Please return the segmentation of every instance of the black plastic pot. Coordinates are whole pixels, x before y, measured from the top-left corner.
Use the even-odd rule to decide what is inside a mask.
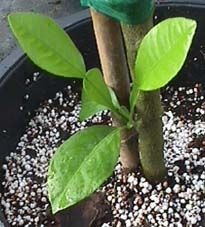
[[[65,86],[70,81],[52,76],[47,76],[48,73],[44,72],[34,65],[24,56],[20,50],[17,50],[13,53],[0,64],[0,128],[0,167],[2,164],[5,156],[15,149],[15,147],[20,137],[24,130],[29,117],[28,113],[32,113],[34,109],[38,106],[41,101],[53,96],[59,90]],[[155,23],[169,17],[181,16],[197,20],[198,24],[197,34],[196,35],[188,58],[185,65],[176,80],[172,81],[177,85],[182,84],[188,84],[196,82],[205,82],[205,6],[202,1],[169,1],[168,3],[158,4],[155,19]],[[96,48],[91,22],[88,11],[83,11],[68,18],[64,18],[59,22],[66,30],[82,53],[86,61],[87,69],[99,65],[99,61]],[[25,86],[26,79],[32,76],[35,71],[41,72],[40,76],[37,81]],[[30,94],[28,101],[24,98],[26,94]],[[2,171],[0,171],[0,177],[2,177]],[[193,60],[197,57],[197,61]]]

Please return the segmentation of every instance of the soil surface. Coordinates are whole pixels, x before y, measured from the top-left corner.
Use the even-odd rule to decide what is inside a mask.
[[[188,227],[192,226],[205,227],[205,221],[204,217],[205,211],[204,190],[205,172],[205,160],[204,156],[205,140],[205,105],[204,88],[200,83],[194,86],[180,87],[169,87],[164,91],[163,100],[165,112],[163,116],[164,130],[164,138],[165,144],[164,149],[166,164],[168,171],[167,179],[162,183],[156,185],[152,185],[144,178],[140,169],[127,175],[123,174],[120,163],[116,168],[113,176],[103,188],[112,207],[113,218],[112,222],[104,224],[103,227],[119,226],[120,227],[146,226]]]
[[[109,112],[104,112],[81,123],[79,122],[80,100],[80,94],[75,81],[62,91],[57,92],[55,96],[43,102],[33,115],[24,134],[20,139],[16,149],[6,158],[3,167],[5,175],[1,188],[1,203],[5,216],[11,226],[34,226],[38,227],[55,226],[62,227],[66,226],[75,227],[81,226],[100,227],[145,227],[149,226],[164,227],[204,227],[205,204],[204,200],[205,162],[204,150],[205,146],[205,91],[201,83],[190,87],[168,87],[163,94],[164,111],[163,120],[164,124],[165,154],[168,176],[165,182],[157,185],[151,185],[143,176],[139,168],[128,176],[122,172],[120,163],[117,165],[113,175],[98,193],[71,209],[60,213],[55,217],[51,215],[48,199],[46,183],[48,164],[56,149],[66,138],[78,131],[93,124],[110,124]],[[40,75],[37,71],[33,76],[35,80]],[[26,97],[29,102],[29,93]]]

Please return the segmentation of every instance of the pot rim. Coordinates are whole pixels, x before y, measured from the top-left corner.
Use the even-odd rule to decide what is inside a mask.
[[[166,2],[161,2],[161,3],[159,2],[160,0],[157,0],[159,6],[160,5],[164,5],[164,6],[168,5],[173,6],[181,6],[179,5],[183,6],[194,7],[192,6],[196,7],[196,6],[200,7],[205,8],[205,4],[204,0],[166,0]],[[162,1],[164,0],[161,0]]]

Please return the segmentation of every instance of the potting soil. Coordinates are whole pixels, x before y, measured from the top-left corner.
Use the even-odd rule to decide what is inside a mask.
[[[111,210],[111,217],[107,218],[103,217],[101,222],[93,226],[112,227],[134,227],[142,226],[171,227],[178,226],[201,227],[205,226],[204,220],[205,208],[204,193],[205,171],[205,157],[204,153],[205,145],[205,90],[201,84],[196,84],[189,87],[167,87],[163,93],[164,113],[163,117],[165,146],[164,150],[168,172],[168,176],[165,182],[155,185],[151,185],[143,176],[139,168],[134,172],[127,175],[123,173],[120,163],[116,166],[113,176],[102,187],[99,191],[105,194],[107,202]],[[75,83],[65,88],[65,90],[57,93],[55,97],[45,101],[35,112],[17,146],[16,150],[12,151],[5,161],[3,168],[5,176],[1,186],[2,189],[0,198],[4,213],[11,226],[36,226],[40,227],[49,226],[59,226],[58,219],[51,214],[50,207],[47,196],[46,181],[48,166],[49,161],[59,145],[68,137],[79,130],[93,124],[111,124],[109,114],[105,112],[85,122],[80,123],[78,119],[80,108],[80,96],[78,90],[75,90]],[[68,219],[66,223],[70,227],[72,219]],[[27,97],[29,102],[29,93]]]

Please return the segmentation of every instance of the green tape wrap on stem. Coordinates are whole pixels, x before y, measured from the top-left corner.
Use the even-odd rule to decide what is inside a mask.
[[[81,0],[81,5],[86,7],[90,7],[101,13],[110,17],[118,21],[123,23],[135,25],[144,23],[152,14],[154,9],[154,0]]]

